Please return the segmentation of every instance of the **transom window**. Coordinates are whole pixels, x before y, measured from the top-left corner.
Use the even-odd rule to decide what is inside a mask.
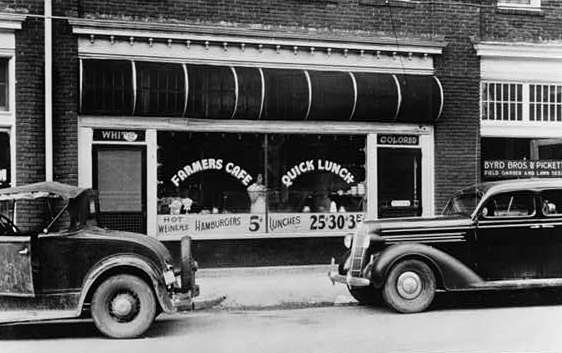
[[[558,83],[523,83],[501,82],[483,82],[481,94],[481,119],[491,121],[518,122],[516,121],[531,122],[562,122],[562,84]]]
[[[6,111],[9,109],[8,104],[8,96],[9,98],[8,91],[9,91],[8,86],[9,81],[8,80],[8,58],[0,58],[0,111]]]
[[[482,120],[496,120],[513,121],[522,120],[523,94],[522,96],[523,84],[509,83],[485,82],[482,88]]]
[[[562,121],[562,85],[532,84],[529,87],[529,120],[534,121]]]

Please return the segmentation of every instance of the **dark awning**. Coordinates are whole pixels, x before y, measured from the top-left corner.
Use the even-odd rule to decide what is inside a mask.
[[[81,113],[97,115],[173,116],[204,119],[351,121],[429,123],[440,117],[443,101],[443,92],[439,81],[435,76],[423,75],[404,75],[362,72],[335,71],[185,64],[133,62],[109,60],[83,60],[83,72]]]

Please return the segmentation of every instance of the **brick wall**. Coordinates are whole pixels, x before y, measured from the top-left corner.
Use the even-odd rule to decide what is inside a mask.
[[[543,0],[543,10],[539,13],[498,10],[494,0],[459,1],[449,0],[406,3],[390,0],[390,7],[380,0],[197,0],[53,0],[55,15],[64,16],[192,24],[206,24],[233,27],[247,27],[278,31],[319,32],[342,34],[358,33],[366,36],[393,38],[427,38],[444,37],[448,44],[442,56],[437,56],[435,62],[436,74],[442,82],[445,93],[444,113],[436,126],[436,172],[436,208],[441,208],[447,196],[455,190],[479,180],[479,60],[473,49],[471,39],[535,41],[558,40],[562,38],[562,2],[554,0]],[[17,124],[18,134],[17,183],[23,183],[44,179],[43,92],[43,19],[29,18],[17,34]],[[76,40],[65,20],[54,20],[54,124],[55,180],[77,184],[77,136],[78,68]],[[35,14],[42,14],[43,1],[35,0],[0,1],[0,9]]]
[[[494,6],[494,1],[485,0],[487,6],[483,7],[482,24],[482,40],[509,41],[523,41],[542,42],[558,40],[562,39],[562,1],[556,0],[541,0],[541,11],[533,11],[511,10],[499,9]]]

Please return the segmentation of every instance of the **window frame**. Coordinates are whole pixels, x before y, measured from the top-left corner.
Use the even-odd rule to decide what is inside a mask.
[[[537,206],[536,193],[526,190],[519,190],[515,191],[510,191],[498,193],[490,196],[483,202],[481,207],[478,212],[479,218],[486,220],[498,220],[515,219],[534,218],[537,214]],[[523,194],[528,195],[531,197],[533,205],[533,211],[531,214],[518,216],[500,215],[502,216],[490,216],[481,214],[483,210],[488,204],[488,203],[498,196],[509,195],[509,194],[514,195],[519,194]]]
[[[535,9],[539,10],[541,7],[541,0],[529,0],[529,4],[523,4],[510,2],[509,0],[497,0],[497,6],[501,8],[516,9]]]
[[[550,218],[554,218],[561,217],[562,215],[562,208],[555,213],[549,214],[545,213],[542,209],[543,202],[547,199],[543,196],[545,192],[556,191],[562,193],[562,189],[558,189],[554,188],[552,189],[545,189],[540,191],[539,196],[540,203],[541,207],[541,212],[544,217]]]

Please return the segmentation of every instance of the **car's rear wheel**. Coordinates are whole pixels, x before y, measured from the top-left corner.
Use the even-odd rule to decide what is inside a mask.
[[[95,291],[92,299],[91,308],[92,317],[97,328],[105,335],[114,338],[131,338],[140,336],[150,327],[156,315],[157,305],[152,289],[147,283],[138,277],[132,275],[122,274],[108,278]]]
[[[425,263],[419,260],[413,259],[408,259],[400,262],[393,266],[388,275],[383,290],[383,298],[387,305],[398,312],[407,313],[411,313],[420,312],[426,309],[431,303],[435,295],[436,282],[434,273],[430,267]]]
[[[360,304],[367,305],[377,305],[381,304],[382,300],[382,293],[380,289],[375,288],[371,286],[365,287],[352,287],[348,286],[349,292],[353,298],[357,300]]]

